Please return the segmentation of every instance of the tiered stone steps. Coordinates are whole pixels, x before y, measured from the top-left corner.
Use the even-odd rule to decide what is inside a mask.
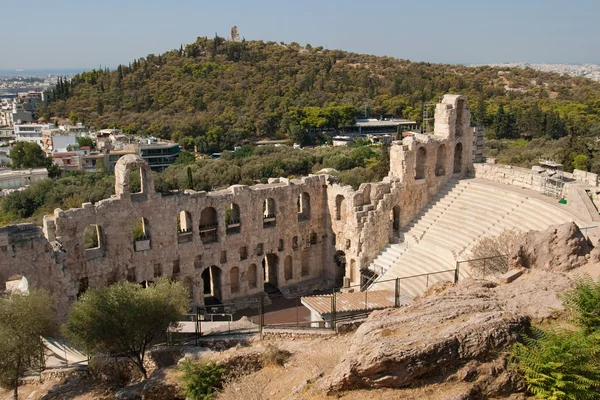
[[[447,272],[426,276],[440,271],[453,270],[457,259],[468,259],[470,249],[481,237],[497,235],[506,229],[515,229],[523,231],[544,229],[551,225],[574,221],[583,226],[573,215],[560,207],[516,191],[472,180],[455,180],[449,182],[414,219],[405,229],[403,233],[405,243],[387,245],[369,267],[379,276],[369,285],[369,290],[395,290],[394,279],[418,275],[424,276],[408,279],[400,279],[401,294],[413,297],[421,294],[435,282],[454,279],[454,272]],[[461,278],[468,276],[468,271],[461,271]]]

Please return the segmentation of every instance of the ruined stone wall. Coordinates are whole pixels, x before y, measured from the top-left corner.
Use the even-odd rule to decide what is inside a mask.
[[[125,279],[135,282],[154,281],[159,275],[181,280],[189,290],[194,304],[204,304],[205,292],[223,302],[242,301],[263,292],[266,280],[285,294],[342,284],[360,284],[360,269],[366,268],[386,244],[399,240],[401,229],[406,226],[449,180],[471,173],[474,148],[473,129],[469,128],[470,115],[465,97],[447,94],[437,106],[434,134],[418,134],[393,143],[390,152],[390,173],[382,182],[362,184],[358,190],[335,183],[335,179],[327,175],[311,176],[295,180],[280,178],[252,187],[238,185],[211,193],[190,191],[172,196],[162,196],[155,192],[149,167],[139,156],[131,155],[122,156],[115,168],[115,196],[95,204],[84,203],[81,208],[64,211],[59,209],[45,218],[42,229],[29,225],[0,228],[0,286],[13,274],[26,275],[32,287],[45,287],[54,294],[59,313],[63,319],[70,303],[89,287],[100,287]],[[142,192],[132,194],[129,175],[132,170],[140,170]],[[95,246],[86,245],[86,232],[91,226],[97,234]]]
[[[329,188],[329,207],[331,216],[336,214],[335,198],[340,195],[344,197],[344,218],[340,221],[332,221],[332,229],[337,238],[336,250],[345,252],[347,261],[346,276],[352,285],[360,284],[360,269],[367,268],[383,247],[400,239],[400,230],[410,223],[415,217],[450,179],[464,176],[472,171],[474,151],[474,131],[470,126],[470,113],[465,96],[446,95],[436,107],[434,134],[416,134],[401,141],[393,142],[390,152],[390,173],[382,182],[363,184],[356,192],[346,187]],[[394,230],[395,219],[399,219]]]
[[[159,276],[173,277],[184,282],[192,294],[195,304],[203,304],[204,280],[202,274],[209,268],[214,275],[211,285],[217,285],[213,294],[223,303],[263,293],[263,259],[268,258],[273,267],[270,280],[274,287],[283,288],[310,281],[322,286],[334,279],[331,226],[325,213],[327,202],[326,176],[311,176],[296,180],[276,179],[269,184],[250,187],[238,185],[225,190],[211,193],[188,191],[184,194],[164,197],[153,191],[150,172],[143,170],[147,165],[132,155],[123,157],[117,165],[117,195],[96,204],[86,203],[81,208],[64,211],[57,209],[53,215],[45,218],[43,230],[32,226],[3,228],[0,232],[0,281],[2,286],[9,276],[16,274],[26,276],[34,287],[44,287],[63,298],[56,304],[63,308],[87,287],[101,287],[123,279],[137,282],[152,281]],[[209,244],[200,237],[201,213],[211,206],[216,212],[216,226],[203,227],[216,230],[216,240]],[[141,168],[143,193],[129,193],[126,170]],[[98,248],[85,249],[83,230],[94,225],[99,227],[100,239]],[[226,227],[227,211],[232,202],[240,207],[239,225],[232,230]],[[143,217],[147,236],[135,242],[132,231]],[[181,211],[188,212],[190,232],[180,232],[178,217]],[[298,198],[303,195],[310,202],[309,211],[298,213]],[[266,199],[274,200],[274,209],[266,220],[263,204]],[[252,278],[250,268],[256,268],[256,278]]]
[[[474,164],[473,176],[479,178],[505,184],[512,185],[529,189],[539,192],[541,190],[543,179],[541,175],[529,169],[499,164],[483,164]]]

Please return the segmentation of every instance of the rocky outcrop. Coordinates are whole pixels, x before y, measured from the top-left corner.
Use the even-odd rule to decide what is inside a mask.
[[[543,231],[532,231],[525,233],[519,243],[511,251],[509,255],[509,268],[523,267],[529,269],[539,269],[547,271],[564,272],[577,268],[587,263],[593,248],[588,242],[575,223],[572,222],[560,225],[552,226]]]
[[[411,306],[401,309],[391,309],[374,312],[367,321],[356,331],[350,350],[331,374],[320,382],[320,386],[328,391],[350,390],[367,387],[375,388],[408,386],[416,379],[458,368],[472,360],[492,358],[512,344],[529,325],[529,317],[505,310],[505,303],[495,290],[496,284],[472,281],[449,289],[441,295],[421,299]]]

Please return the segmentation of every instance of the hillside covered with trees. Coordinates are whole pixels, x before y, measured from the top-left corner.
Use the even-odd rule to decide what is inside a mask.
[[[592,139],[600,134],[600,83],[583,78],[576,78],[526,69],[519,69],[418,63],[386,57],[371,56],[295,44],[255,41],[231,42],[217,36],[213,40],[201,36],[195,42],[160,55],[149,55],[113,70],[105,69],[93,70],[74,76],[71,81],[61,79],[55,90],[57,99],[39,112],[46,118],[71,118],[99,128],[119,127],[128,133],[147,134],[178,141],[185,149],[206,152],[220,151],[259,138],[289,137],[305,144],[319,142],[319,138],[306,132],[327,128],[338,128],[350,123],[368,107],[372,116],[389,114],[421,121],[422,102],[433,103],[446,92],[468,95],[474,122],[487,126],[490,141],[489,154],[520,165],[532,164],[540,155],[554,157],[569,169],[575,156],[584,155],[593,170],[600,171],[600,159]],[[506,141],[522,137],[526,140],[514,146]]]

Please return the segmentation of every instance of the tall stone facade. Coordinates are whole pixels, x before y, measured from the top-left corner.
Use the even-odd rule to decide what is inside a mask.
[[[336,186],[329,189],[329,202],[330,214],[342,216],[341,223],[332,220],[333,232],[336,238],[336,252],[344,252],[346,259],[346,276],[352,285],[359,285],[361,281],[361,270],[367,268],[372,261],[386,244],[403,240],[401,232],[450,179],[466,176],[473,171],[474,141],[474,131],[470,126],[470,114],[466,97],[457,95],[445,95],[440,103],[436,105],[434,134],[417,134],[392,143],[390,154],[390,174],[381,182],[363,184],[356,192],[347,187]],[[341,203],[342,212],[338,211]]]
[[[437,106],[434,135],[417,134],[392,144],[390,152],[390,173],[382,182],[364,184],[357,190],[337,184],[331,175],[319,175],[290,180],[281,178],[250,187],[241,185],[210,193],[190,191],[172,196],[163,196],[155,192],[149,167],[139,156],[127,155],[118,160],[115,171],[115,195],[96,204],[84,203],[81,208],[55,211],[53,215],[45,215],[42,228],[27,224],[0,228],[0,291],[10,276],[19,275],[27,277],[31,287],[46,288],[52,292],[60,317],[64,318],[71,303],[89,287],[100,287],[125,279],[140,283],[153,281],[161,275],[182,281],[189,290],[193,304],[201,305],[209,298],[224,302],[242,301],[263,292],[266,284],[278,288],[285,294],[298,293],[312,289],[361,283],[361,273],[386,244],[400,239],[400,232],[451,177],[466,175],[472,169],[473,138],[466,98],[447,94]],[[132,170],[140,170],[142,192],[132,193],[129,178]]]

